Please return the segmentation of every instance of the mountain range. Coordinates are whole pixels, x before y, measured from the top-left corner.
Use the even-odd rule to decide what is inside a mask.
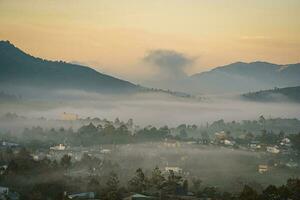
[[[75,90],[82,90],[94,92],[109,93],[115,93],[134,92],[140,90],[141,87],[132,83],[101,73],[89,67],[68,63],[61,61],[50,61],[34,57],[20,50],[8,41],[0,41],[0,89],[5,91],[5,90],[10,89],[18,92],[25,88],[32,88],[43,91],[60,90],[70,89]]]
[[[63,61],[52,61],[46,60],[29,55],[16,47],[8,41],[0,41],[0,91],[21,93],[26,88],[34,89],[46,92],[54,90],[81,90],[100,93],[123,93],[143,91],[153,91],[153,90],[99,72],[89,67],[75,64],[67,63]],[[276,87],[291,87],[300,85],[300,63],[296,64],[281,65],[264,62],[252,62],[250,63],[240,62],[235,63],[215,68],[207,72],[198,73],[188,77],[183,80],[178,80],[178,84],[182,86],[180,92],[197,94],[204,93],[212,93],[216,94],[229,93],[244,93],[268,89]],[[169,90],[160,90],[164,92]],[[175,90],[177,88],[169,88]]]
[[[223,66],[214,68],[210,71],[192,75],[190,78],[193,83],[191,84],[197,86],[191,90],[194,92],[200,91],[206,93],[226,93],[230,92],[235,93],[242,93],[264,89],[268,89],[276,87],[281,87],[300,86],[300,63],[294,64],[281,65],[257,61],[259,62],[244,63],[246,62],[238,62]]]

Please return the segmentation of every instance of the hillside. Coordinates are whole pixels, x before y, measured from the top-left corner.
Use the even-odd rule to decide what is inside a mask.
[[[246,92],[255,91],[263,89],[267,89],[277,87],[285,87],[296,86],[300,85],[300,63],[297,64],[281,65],[264,62],[253,62],[251,63],[237,62],[235,63],[215,68],[210,71],[197,74],[190,76],[196,89],[201,92],[219,93],[234,92]]]
[[[23,88],[29,88],[42,91],[49,90],[62,90],[67,89],[106,93],[122,93],[138,91],[140,87],[127,81],[122,80],[100,73],[95,70],[85,66],[77,65],[59,61],[50,61],[34,57],[22,51],[9,42],[7,41],[0,41],[0,89],[5,91],[9,90],[18,91],[22,91]]]
[[[277,88],[271,90],[267,90],[250,93],[244,94],[243,93],[242,97],[248,99],[248,100],[264,102],[270,102],[287,101],[291,101],[295,102],[300,103],[300,86],[296,86],[298,87]]]

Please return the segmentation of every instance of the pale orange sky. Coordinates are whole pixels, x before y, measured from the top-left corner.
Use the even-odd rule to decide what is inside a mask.
[[[0,0],[0,40],[9,40],[20,48],[35,56],[55,60],[76,61],[90,65],[102,72],[135,81],[146,79],[150,76],[155,76],[156,70],[146,65],[141,61],[148,51],[158,49],[167,49],[180,52],[190,57],[197,57],[196,62],[191,66],[186,68],[186,72],[190,74],[207,70],[213,67],[239,61],[247,62],[260,60],[283,64],[300,62],[300,0],[125,0],[4,0]]]

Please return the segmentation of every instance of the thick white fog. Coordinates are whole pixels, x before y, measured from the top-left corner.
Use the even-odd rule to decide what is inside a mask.
[[[117,117],[125,121],[130,118],[134,119],[135,123],[141,125],[163,125],[176,126],[183,123],[201,125],[205,125],[206,123],[221,119],[228,121],[237,120],[235,121],[256,119],[261,115],[267,117],[300,118],[300,108],[299,104],[293,103],[261,103],[245,101],[238,96],[213,96],[194,98],[175,97],[168,94],[152,93],[146,93],[130,95],[98,95],[100,94],[72,91],[62,91],[56,94],[58,98],[44,98],[37,100],[30,100],[15,104],[6,103],[0,105],[0,115],[9,112],[13,112],[23,116],[36,118],[43,117],[50,119],[60,119],[62,112],[74,113],[78,114],[80,118],[93,117],[105,118],[111,120]]]

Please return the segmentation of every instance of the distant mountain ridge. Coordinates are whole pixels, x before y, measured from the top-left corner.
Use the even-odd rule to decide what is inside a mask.
[[[157,90],[149,89],[99,72],[89,67],[68,63],[61,61],[50,61],[34,57],[24,52],[16,47],[8,41],[0,41],[0,91],[16,94],[21,94],[24,88],[32,88],[46,92],[54,90],[81,90],[100,93],[126,93],[144,91],[148,91],[152,92]],[[216,94],[223,93],[245,93],[253,91],[265,90],[276,87],[288,87],[300,85],[300,63],[296,64],[281,65],[264,62],[253,62],[251,63],[239,62],[215,68],[209,71],[193,75],[183,80],[178,80],[183,89],[180,89],[181,93],[188,97],[190,93],[196,94],[207,93],[212,93]],[[172,92],[171,94],[177,96],[182,96],[181,94]],[[160,92],[170,93],[165,90]]]
[[[207,72],[195,74],[190,77],[194,85],[198,86],[197,90],[204,92],[246,92],[255,91],[263,89],[268,89],[276,87],[283,87],[296,86],[300,85],[300,63],[295,64],[281,65],[257,61],[259,62],[244,63],[246,62],[238,62],[223,66],[215,68]]]
[[[4,89],[11,88],[15,89],[27,87],[36,88],[42,90],[54,90],[58,89],[62,90],[67,89],[78,90],[82,90],[94,92],[111,93],[121,93],[134,92],[140,90],[141,87],[130,82],[115,78],[111,76],[100,73],[95,70],[88,67],[59,61],[50,61],[34,57],[20,50],[8,41],[0,41],[0,89]]]
[[[254,101],[267,102],[275,102],[286,101],[284,102],[288,101],[286,100],[295,102],[300,103],[300,86],[295,86],[297,87],[276,88],[275,88],[271,90],[266,90],[243,94],[242,97],[248,100]]]

